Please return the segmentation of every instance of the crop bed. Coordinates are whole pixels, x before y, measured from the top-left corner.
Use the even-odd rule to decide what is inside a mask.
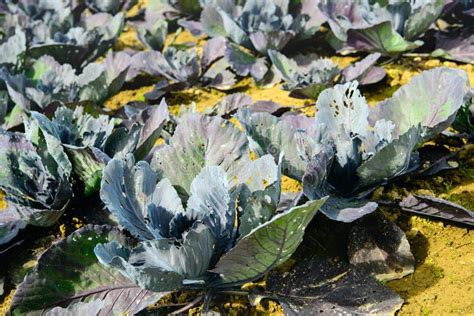
[[[215,313],[236,315],[344,313],[416,315],[470,314],[474,308],[474,135],[474,41],[472,4],[462,1],[442,2],[325,0],[277,1],[264,0],[214,1],[180,0],[54,1],[37,0],[0,3],[0,315],[44,314],[48,315],[195,314]]]

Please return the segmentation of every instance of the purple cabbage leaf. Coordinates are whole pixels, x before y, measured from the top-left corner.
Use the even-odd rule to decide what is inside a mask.
[[[364,200],[363,197],[377,186],[416,168],[417,155],[415,150],[422,142],[435,136],[452,124],[459,109],[466,101],[469,91],[468,79],[464,72],[447,68],[436,68],[414,77],[411,82],[397,90],[392,97],[381,102],[371,109],[359,91],[357,82],[350,82],[327,89],[320,94],[316,104],[317,113],[314,119],[301,115],[292,115],[286,114],[279,118],[267,113],[252,113],[248,110],[241,110],[238,114],[239,119],[251,140],[252,150],[258,155],[270,153],[276,158],[284,151],[283,173],[297,180],[302,181],[305,195],[310,199],[331,196],[321,210],[330,218],[343,221],[352,221],[376,209],[376,203]]]
[[[199,172],[190,185],[190,196],[185,207],[171,181],[154,172],[147,162],[135,163],[131,156],[122,159],[114,159],[106,166],[100,195],[109,210],[117,216],[122,227],[130,231],[140,242],[133,249],[114,242],[96,245],[95,252],[101,263],[119,270],[139,286],[156,292],[231,286],[259,278],[272,268],[289,258],[301,241],[304,229],[325,199],[313,201],[301,206],[291,208],[275,216],[276,204],[268,205],[270,212],[264,220],[257,214],[246,214],[256,209],[248,204],[254,204],[257,196],[265,200],[259,193],[279,183],[279,167],[270,156],[250,162],[249,168],[260,172],[251,174],[243,170],[236,178],[230,177],[221,166],[207,165]],[[243,191],[256,196],[252,199],[238,197]],[[246,215],[254,228],[248,227]],[[243,269],[244,265],[253,269]],[[275,251],[279,247],[284,251]]]
[[[3,167],[0,173],[0,188],[5,194],[8,205],[6,210],[0,211],[0,244],[6,244],[15,237],[19,230],[27,225],[42,226],[52,226],[63,213],[72,195],[72,191],[69,181],[72,167],[67,157],[54,140],[46,139],[30,130],[26,135],[0,130],[0,140],[2,145],[0,151],[0,160]]]

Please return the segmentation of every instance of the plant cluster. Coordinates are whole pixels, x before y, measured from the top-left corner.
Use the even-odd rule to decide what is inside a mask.
[[[441,134],[474,140],[473,93],[466,72],[444,67],[424,71],[375,106],[369,106],[359,87],[381,82],[386,74],[378,60],[390,61],[409,51],[428,49],[422,44],[432,36],[438,39],[431,55],[472,63],[472,35],[462,22],[473,17],[466,3],[437,1],[227,0],[152,0],[136,16],[124,18],[136,1],[19,0],[0,3],[0,189],[5,195],[7,207],[0,211],[0,256],[6,256],[24,243],[33,226],[51,227],[85,200],[97,219],[50,246],[17,288],[10,307],[13,314],[74,314],[87,315],[138,314],[171,292],[191,291],[200,293],[197,302],[203,301],[203,313],[211,309],[217,296],[238,293],[254,298],[278,300],[286,313],[393,313],[403,304],[401,298],[377,281],[401,277],[414,271],[414,259],[404,232],[378,212],[378,201],[371,200],[372,191],[403,176],[420,173],[423,165],[419,148]],[[164,97],[191,88],[232,90],[243,77],[251,77],[260,85],[274,85],[283,81],[283,89],[314,101],[315,117],[270,101],[256,101],[242,93],[230,93],[205,114],[188,110],[172,116]],[[313,220],[348,223],[354,228],[346,263],[331,264],[324,257],[303,258],[284,275],[273,273],[266,279],[267,289],[242,290],[244,284],[260,280],[295,254]],[[131,102],[118,112],[107,111],[102,104],[126,85],[137,85],[149,79],[156,85],[145,102]],[[329,43],[339,53],[371,53],[343,69],[322,55],[294,53],[299,44]],[[126,24],[134,30],[144,50],[113,51],[113,46]],[[171,35],[180,26],[208,39],[201,47],[176,43]],[[471,224],[474,213],[450,203],[450,215]],[[281,190],[284,176],[303,184],[300,192],[292,194]],[[401,206],[412,210],[411,201],[444,205],[444,201],[414,197]],[[372,244],[361,242],[367,223],[374,223]],[[454,24],[450,29],[433,29],[433,23],[442,16]],[[338,286],[355,287],[364,298],[337,292]],[[443,169],[437,165],[429,174]]]

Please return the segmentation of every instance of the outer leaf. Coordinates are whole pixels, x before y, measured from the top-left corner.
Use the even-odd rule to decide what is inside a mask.
[[[117,93],[121,88],[126,78],[127,74],[131,61],[131,57],[127,54],[123,52],[119,52],[113,53],[111,50],[107,55],[104,61],[104,67],[106,75],[108,87],[107,88],[107,96],[111,96]]]
[[[408,18],[405,25],[404,30],[404,37],[410,40],[415,38],[419,36],[427,30],[428,30],[432,23],[438,19],[442,12],[444,7],[446,6],[446,2],[441,0],[431,0],[416,7],[416,3],[412,4],[412,12]]]
[[[0,90],[0,126],[3,126],[6,120],[8,109],[9,97],[7,91]]]
[[[279,31],[269,32],[259,31],[252,33],[249,37],[253,46],[259,53],[263,55],[267,54],[270,49],[281,50],[288,44],[293,37],[295,37],[295,32],[291,30],[292,31]],[[302,21],[303,17],[298,16]]]
[[[159,19],[157,20],[147,20],[144,22],[137,25],[137,34],[138,38],[143,45],[149,49],[158,51],[162,50],[165,44],[166,37],[168,33],[168,24],[166,20]]]
[[[8,38],[6,42],[2,43],[0,46],[0,50],[2,53],[0,56],[0,65],[12,65],[14,66],[18,64],[21,58],[21,56],[26,50],[26,38],[25,34],[21,29],[17,29],[14,35]]]
[[[333,220],[348,223],[350,223],[358,219],[363,217],[368,214],[373,213],[377,209],[378,205],[377,203],[361,199],[357,199],[343,198],[335,196],[337,197],[330,197],[325,204],[321,209],[321,212],[329,218]]]
[[[437,218],[449,220],[469,225],[474,225],[474,212],[467,209],[455,203],[445,200],[429,196],[417,195],[410,195],[400,202],[400,207],[406,212],[424,215]]]
[[[124,124],[131,130],[134,124],[139,123],[141,127],[137,148],[134,153],[137,159],[142,159],[147,156],[161,134],[163,126],[169,118],[168,106],[164,98],[158,106],[149,106],[142,110],[133,111],[132,113],[131,108],[126,106],[126,111],[130,112],[129,118]]]
[[[224,56],[226,48],[226,39],[223,37],[214,37],[216,38],[209,39],[204,46],[201,59],[201,68],[206,69],[210,67],[210,65],[220,58]]]
[[[248,163],[248,167],[239,171],[235,178],[231,181],[234,185],[243,184],[248,187],[252,191],[261,191],[265,189],[270,185],[274,183],[279,181],[280,174],[279,167],[275,162],[272,156],[268,154],[260,158],[253,160]],[[280,155],[278,160],[281,161],[283,155]]]
[[[262,101],[257,101],[247,107],[253,112],[261,112],[273,114],[273,115],[278,116],[282,115],[286,113],[287,113],[286,117],[290,116],[291,114],[295,114],[290,112],[291,108],[292,107],[286,106],[284,106],[278,103],[271,101],[266,101],[260,100]]]
[[[374,154],[370,159],[359,166],[356,171],[360,181],[360,188],[372,187],[376,184],[382,184],[387,181],[406,172],[411,164],[412,154],[416,147],[421,141],[420,136],[421,132],[419,127],[412,127],[409,131],[394,140]]]
[[[99,13],[89,16],[84,20],[84,24],[86,29],[92,32],[97,32],[100,36],[100,40],[94,48],[89,54],[88,61],[94,60],[105,53],[114,43],[122,31],[125,23],[125,20],[123,12],[121,12],[113,16],[105,13]]]
[[[140,51],[134,54],[131,58],[131,62],[129,70],[127,74],[126,80],[131,81],[135,78],[140,74],[145,74],[153,76],[162,76],[161,74],[160,65],[157,65],[156,59],[161,63],[162,61],[164,62],[162,54],[159,51],[151,50],[149,51]]]
[[[153,169],[159,172],[164,178],[168,178],[181,194],[189,196],[191,183],[204,166],[218,165],[222,167],[231,179],[241,167],[242,168],[248,160],[248,144],[245,134],[230,123],[218,117],[209,117],[196,114],[189,114],[181,118],[173,136],[170,140],[168,144],[161,147],[155,152],[151,164]]]
[[[220,36],[227,36],[227,32],[224,26],[223,20],[220,14],[215,7],[211,6],[205,6],[201,14],[201,21],[204,32],[213,37]]]
[[[174,4],[176,8],[176,9],[185,15],[195,16],[199,14],[202,9],[202,8],[199,1],[193,0],[179,0]]]
[[[117,216],[119,223],[134,235],[141,240],[150,240],[159,238],[170,237],[171,233],[169,223],[173,216],[183,215],[184,211],[176,192],[171,186],[167,180],[163,182],[158,182],[159,177],[150,167],[147,162],[141,161],[136,164],[133,156],[128,155],[123,159],[112,159],[106,166],[102,180],[100,195],[102,200],[111,212]],[[175,237],[180,237],[182,232],[178,232]]]
[[[106,155],[96,148],[85,147],[87,148],[73,148],[68,151],[70,155],[70,159],[73,165],[74,171],[78,178],[82,180],[84,185],[84,192],[86,196],[92,195],[99,190],[103,169],[107,160],[111,158],[105,157]]]
[[[334,152],[331,146],[326,146],[311,159],[306,165],[306,169],[302,178],[303,188],[303,192],[310,200],[314,200],[322,197],[328,194],[332,188],[329,184],[327,179],[329,175],[332,165],[334,157]]]
[[[277,294],[286,315],[341,314],[353,314],[357,315],[376,314],[393,314],[403,305],[403,300],[395,293],[378,282],[372,277],[353,267],[342,262],[336,263],[331,263],[327,260],[314,257],[315,258],[298,263],[290,272],[271,275],[267,281],[267,289]]]
[[[326,129],[328,134],[335,140],[342,134],[351,132],[356,135],[366,136],[368,132],[368,128],[369,124],[367,118],[369,111],[366,100],[357,88],[358,82],[351,82],[343,85],[336,85],[334,88],[325,90],[320,96],[316,104],[318,112],[316,116],[316,125],[320,126]]]
[[[184,288],[186,284],[195,283],[199,284],[203,283],[202,279],[208,270],[214,247],[214,240],[209,228],[201,224],[199,224],[184,234],[181,243],[174,239],[160,239],[141,242],[131,251],[121,246],[116,242],[105,244],[98,244],[94,250],[102,264],[116,268],[141,287],[155,292],[180,290]]]
[[[56,60],[61,63],[67,63],[72,65],[76,67],[80,67],[83,62],[87,57],[88,51],[87,47],[82,46],[73,44],[61,43],[52,43],[48,44],[39,44],[31,45],[28,49],[28,57],[35,58],[39,58],[46,55],[51,56]]]
[[[264,58],[258,58],[247,52],[239,46],[234,44],[228,43],[225,53],[226,58],[230,64],[233,69],[238,75],[243,76],[251,75],[256,81],[262,80],[268,70],[267,66]]]
[[[298,84],[297,79],[299,72],[298,65],[295,60],[288,58],[284,55],[274,50],[268,50],[268,54],[273,64],[276,68],[280,76],[286,81],[294,84]]]
[[[267,153],[271,154],[277,161],[281,153],[284,153],[282,169],[283,167],[283,173],[293,178],[298,179],[302,179],[306,166],[306,160],[313,156],[320,149],[313,140],[313,136],[310,131],[299,130],[300,127],[294,125],[288,120],[293,119],[294,123],[298,124],[299,118],[292,118],[288,115],[288,119],[279,120],[278,118],[267,113],[252,113],[243,109],[238,115],[240,123],[244,126],[247,134],[252,140],[251,149],[259,155],[262,156]],[[305,120],[302,116],[300,120]]]
[[[369,108],[365,99],[357,88],[358,84],[356,81],[341,85],[337,85],[332,88],[323,91],[317,101],[316,106],[318,112],[315,118],[316,125],[322,130],[325,135],[323,138],[326,142],[330,141],[334,142],[336,150],[337,163],[347,171],[358,165],[361,158],[358,147],[361,140],[369,134],[369,123],[367,119],[369,112]]]
[[[301,14],[305,14],[309,16],[309,19],[305,25],[305,32],[307,36],[311,36],[319,30],[320,26],[326,22],[327,20],[320,10],[318,6],[318,1],[312,0],[301,0]]]
[[[234,93],[229,95],[224,96],[218,103],[214,105],[213,110],[217,115],[222,116],[227,116],[233,113],[239,109],[239,108],[249,106],[253,102],[251,97],[243,93]]]
[[[107,269],[98,262],[93,251],[96,244],[116,240],[125,244],[125,237],[117,231],[106,226],[98,226],[88,225],[73,233],[66,239],[54,245],[41,256],[36,267],[19,286],[12,300],[11,310],[14,314],[33,313],[43,313],[57,306],[64,307],[80,303],[90,303],[97,307],[97,300],[101,301],[101,308],[95,312],[100,315],[105,315],[127,313],[135,313],[158,300],[165,293],[154,293],[144,290],[133,284],[117,271]]]
[[[347,32],[348,37],[347,41],[347,45],[350,50],[361,51],[368,51],[370,52],[377,51],[385,55],[399,54],[405,51],[414,49],[424,44],[420,41],[411,42],[406,40],[392,28],[391,22],[387,21],[373,26],[366,29],[352,29]]]
[[[142,129],[141,124],[135,123],[128,129],[125,127],[121,127],[115,128],[113,132],[110,136],[106,141],[104,148],[104,152],[110,157],[123,157],[128,154],[134,152],[137,148],[138,144],[140,140],[140,134]]]
[[[86,4],[88,8],[95,12],[104,12],[112,14],[115,14],[119,12],[127,2],[126,0],[107,0],[103,1],[93,0],[86,0]]]
[[[464,104],[464,100],[469,91],[470,87],[467,75],[464,71],[444,67],[441,67],[426,71],[416,76],[406,85],[397,90],[392,97],[381,102],[372,110],[369,119],[373,122],[382,118],[397,122],[396,131],[396,135],[402,135],[409,131],[409,129],[420,124],[422,129],[422,137],[426,139],[430,138],[444,130],[452,123],[459,108]]]
[[[441,57],[447,59],[474,64],[474,34],[472,33],[472,29],[466,29],[459,34],[456,33],[452,34],[448,34],[436,33],[436,49],[430,54],[434,57]]]
[[[12,75],[6,71],[1,71],[1,78],[5,83],[10,98],[16,106],[18,112],[22,111],[29,110],[31,106],[31,101],[27,98],[26,93],[26,89],[29,85],[26,76],[20,74],[16,75]]]
[[[108,96],[108,81],[107,74],[105,70],[104,65],[93,63],[86,65],[81,74],[77,79],[78,83],[81,88],[79,98],[80,101],[92,101],[98,103],[105,101]]]
[[[291,59],[276,51],[269,50],[269,55],[278,73],[285,81],[284,89],[294,91],[307,97],[316,99],[322,90],[326,88],[332,84],[335,77],[339,72],[339,68],[331,60],[320,58],[314,55],[306,55],[308,56],[298,55],[295,59]]]
[[[295,207],[283,213],[276,215],[272,220],[256,228],[240,240],[237,245],[221,258],[212,272],[220,274],[221,278],[220,283],[225,284],[239,284],[256,279],[262,276],[273,268],[286,261],[294,252],[302,240],[305,228],[325,201],[325,199],[308,202],[301,206]]]
[[[0,244],[7,243],[17,235],[20,229],[23,229],[27,224],[44,227],[53,225],[62,215],[67,207],[67,203],[62,209],[36,208],[10,202],[8,208],[5,210],[0,212],[0,236],[3,241]]]
[[[411,252],[409,243],[404,232],[397,226],[380,213],[375,213],[366,217],[352,227],[349,238],[349,244],[348,249],[349,259],[352,264],[365,270],[370,274],[375,276],[379,280],[386,281],[400,278],[405,276],[414,272],[414,268],[415,260]]]
[[[343,69],[341,73],[343,77],[344,82],[356,80],[362,85],[377,83],[385,77],[386,71],[381,67],[373,67],[381,55],[380,53],[374,53],[367,56],[363,59],[352,65],[350,65]]]
[[[101,186],[101,198],[110,211],[118,217],[119,223],[134,235],[144,240],[149,239],[154,239],[153,231],[149,231],[144,219],[146,215],[146,205],[147,199],[139,199],[140,194],[146,196],[151,195],[153,191],[158,179],[155,173],[145,164],[134,166],[134,160],[132,156],[127,156],[124,160],[114,159],[109,162],[105,168]]]
[[[230,70],[231,68],[229,64],[225,58],[221,58],[211,64],[211,65],[200,78],[200,84],[206,87],[213,87],[217,89],[224,90],[228,90],[233,88],[236,82],[235,74]]]
[[[240,44],[244,44],[248,42],[248,38],[247,35],[236,22],[233,18],[233,17],[219,7],[218,6],[217,11],[220,15],[222,19],[223,25],[227,36],[232,39],[235,43]]]
[[[102,310],[104,306],[104,301],[99,299],[86,303],[82,302],[74,303],[65,308],[61,307],[55,307],[45,313],[46,316],[64,316],[87,315],[98,315],[100,310]]]
[[[453,122],[453,126],[456,130],[466,134],[472,140],[474,140],[474,100],[471,96],[471,101],[466,103],[465,105],[460,108],[457,114],[455,121]]]
[[[0,245],[6,244],[12,240],[18,233],[22,229],[26,227],[26,223],[24,219],[21,218],[20,214],[16,211],[15,207],[9,205],[4,209],[0,209]]]

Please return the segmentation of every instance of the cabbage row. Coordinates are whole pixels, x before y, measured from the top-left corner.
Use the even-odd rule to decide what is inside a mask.
[[[427,171],[419,151],[423,144],[443,134],[473,140],[473,91],[465,71],[442,67],[422,72],[388,98],[370,107],[359,87],[381,82],[386,74],[379,61],[390,62],[405,54],[424,54],[472,64],[473,37],[468,23],[473,16],[468,2],[423,1],[239,0],[150,0],[142,10],[131,10],[137,1],[103,1],[31,0],[0,3],[0,187],[8,204],[0,213],[0,255],[6,258],[26,240],[34,227],[51,227],[78,207],[89,208],[95,220],[50,246],[18,286],[11,304],[11,314],[84,315],[136,314],[170,293],[187,291],[198,293],[195,304],[202,302],[202,311],[207,313],[222,294],[246,295],[252,300],[277,299],[286,313],[389,313],[399,309],[404,300],[377,281],[398,278],[413,272],[414,260],[404,232],[377,211],[379,202],[370,199],[375,189],[408,175],[432,174],[447,167],[436,165]],[[269,273],[294,255],[314,221],[346,223],[354,228],[346,262],[331,264],[327,258],[314,256],[300,260],[286,273]],[[253,101],[249,96],[233,91],[241,78],[251,77],[258,86],[279,84],[292,95],[313,100],[314,117],[270,101]],[[183,109],[179,115],[171,115],[165,99],[189,88],[232,90],[206,114]],[[103,107],[105,101],[127,86],[140,86],[142,81],[155,84],[144,102],[132,102],[114,113]],[[314,51],[305,53],[308,44],[341,54],[362,53],[360,61],[343,68]],[[125,26],[134,30],[143,49],[119,51],[113,47]],[[172,37],[183,28],[207,40],[200,46],[175,43]],[[467,224],[474,223],[472,212],[450,204],[451,216]],[[289,178],[303,184],[300,192],[282,192],[282,180]],[[266,278],[266,289],[246,289],[243,285]],[[440,17],[453,24],[449,27],[432,27]],[[415,201],[427,205],[449,203],[441,200]]]

